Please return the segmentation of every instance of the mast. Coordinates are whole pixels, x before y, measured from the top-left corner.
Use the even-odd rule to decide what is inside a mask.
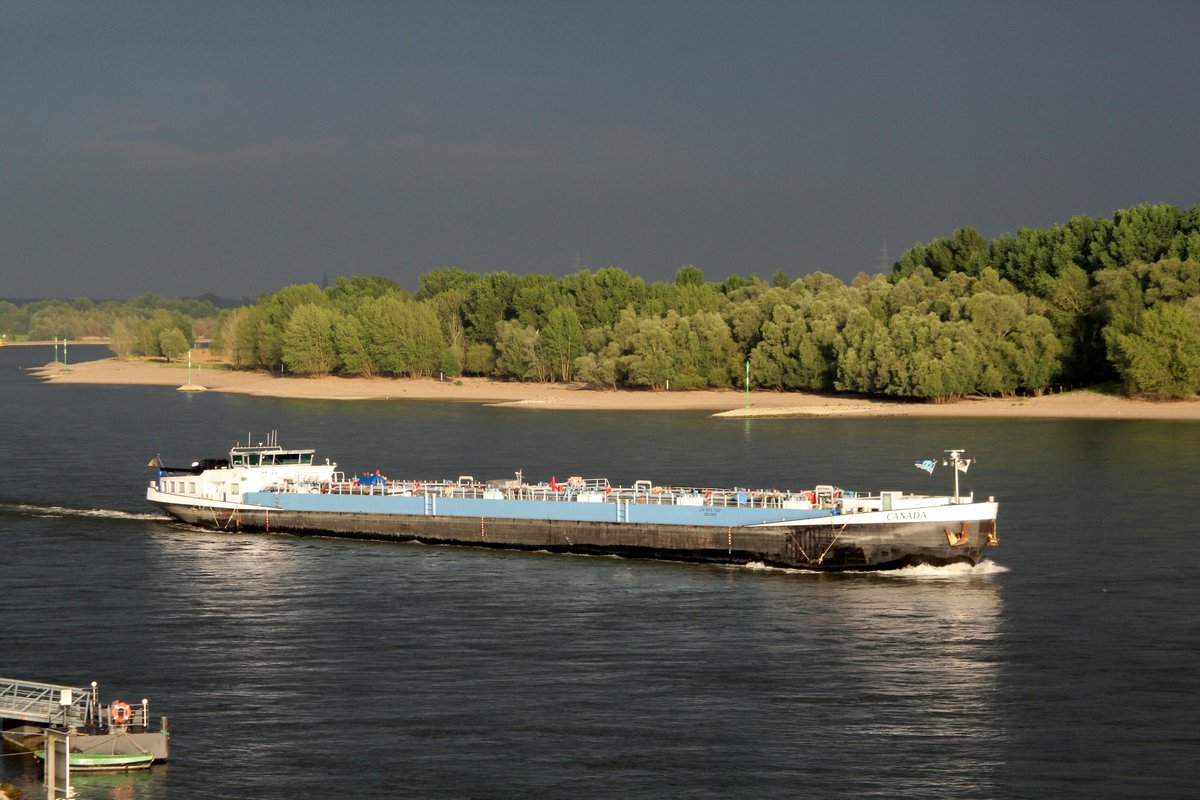
[[[969,464],[970,460],[961,458],[965,451],[961,449],[952,449],[944,451],[947,455],[943,461],[943,465],[951,466],[954,479],[954,504],[960,503],[959,478],[960,465],[964,465]]]

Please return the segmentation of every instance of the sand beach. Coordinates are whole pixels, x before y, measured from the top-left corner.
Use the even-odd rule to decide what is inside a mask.
[[[525,383],[466,377],[458,380],[396,378],[293,377],[267,373],[216,368],[192,365],[192,389],[297,399],[366,400],[423,400],[466,402],[532,409],[662,411],[709,411],[715,416],[733,418],[799,416],[907,416],[932,417],[1130,419],[1200,421],[1200,400],[1162,401],[1136,400],[1089,391],[1058,392],[1040,397],[972,398],[949,404],[907,402],[795,392],[752,390],[748,409],[744,392],[733,390],[676,391],[604,391],[571,384]],[[187,364],[113,358],[70,364],[68,368],[54,363],[27,371],[31,376],[52,384],[105,384],[186,386],[189,374]]]

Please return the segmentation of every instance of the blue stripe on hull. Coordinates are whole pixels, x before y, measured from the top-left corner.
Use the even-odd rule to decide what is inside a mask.
[[[287,511],[381,514],[597,522],[630,522],[643,524],[736,527],[767,522],[830,517],[828,510],[703,506],[661,505],[650,503],[618,504],[614,502],[593,502],[449,498],[436,496],[352,495],[254,492],[245,494],[244,500],[249,503]]]

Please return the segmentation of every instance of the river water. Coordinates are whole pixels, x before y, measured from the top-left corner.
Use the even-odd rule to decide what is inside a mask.
[[[79,685],[98,680],[103,700],[151,698],[151,715],[169,714],[174,730],[170,763],[141,774],[74,777],[81,798],[387,798],[1200,797],[1200,533],[1197,524],[1200,424],[1171,422],[860,419],[717,420],[703,414],[573,412],[404,401],[325,402],[182,393],[158,387],[46,386],[22,370],[51,360],[50,348],[0,349],[1,451],[7,468],[0,499],[0,676]],[[837,575],[401,544],[204,532],[168,522],[143,501],[150,456],[172,463],[224,454],[236,440],[273,431],[285,446],[313,446],[349,470],[426,478],[586,475],[661,483],[799,488],[829,482],[850,489],[948,490],[948,469],[928,477],[911,464],[957,446],[980,459],[963,478],[965,489],[1000,500],[1000,545],[981,566]],[[0,776],[34,798],[45,795],[33,758],[4,750]],[[108,355],[80,347],[71,359]]]

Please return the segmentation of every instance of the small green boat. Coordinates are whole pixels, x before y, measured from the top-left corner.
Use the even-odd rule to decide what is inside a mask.
[[[112,754],[77,752],[71,752],[68,756],[69,765],[72,770],[85,771],[125,771],[149,768],[155,759],[152,754]],[[45,750],[38,750],[33,754],[40,760],[45,760]]]

